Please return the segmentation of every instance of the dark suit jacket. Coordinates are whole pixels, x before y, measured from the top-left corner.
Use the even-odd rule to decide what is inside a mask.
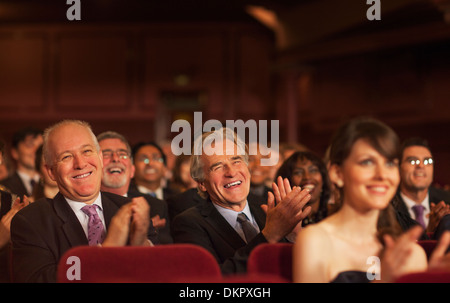
[[[130,198],[143,196],[146,199],[150,206],[150,216],[153,217],[159,215],[161,219],[166,219],[166,223],[165,227],[159,228],[157,230],[159,242],[161,244],[169,244],[174,243],[170,231],[170,223],[168,207],[166,202],[162,200],[156,198],[148,194],[144,194],[136,190],[130,189],[128,192],[128,196]]]
[[[24,195],[29,196],[31,195],[28,193],[26,188],[17,172],[15,172],[8,177],[0,181],[0,184],[4,185],[10,192],[17,195],[22,198]]]
[[[436,204],[443,200],[446,204],[450,204],[450,192],[437,188],[433,187],[429,187],[429,198],[430,208],[432,202]],[[400,194],[399,190],[396,195],[393,203],[395,208],[400,212],[404,214],[409,217],[411,217],[407,208],[407,207]]]
[[[10,193],[0,190],[0,219],[7,213],[11,210],[12,202],[12,197]]]
[[[11,224],[11,237],[13,248],[13,282],[56,282],[57,268],[58,263],[63,254],[72,247],[83,245],[88,245],[88,241],[81,225],[64,197],[59,192],[54,199],[40,199],[19,211],[14,217]],[[106,226],[108,230],[111,219],[122,205],[126,204],[130,199],[102,191],[102,203]],[[156,232],[151,224],[149,231],[149,239],[157,244]]]
[[[10,282],[9,270],[9,253],[10,249],[9,245],[5,245],[4,247],[0,247],[0,283],[6,283]],[[0,190],[0,200],[1,204],[0,211],[0,219],[4,215],[11,209],[12,199],[11,194],[7,192]]]
[[[179,214],[188,209],[201,203],[205,201],[198,193],[197,188],[192,188],[171,197],[167,199],[167,203],[169,211],[169,217],[172,222],[174,217]]]
[[[419,224],[414,218],[412,218],[405,203],[400,194],[398,190],[392,202],[392,203],[397,212],[397,218],[404,231],[408,229],[414,225]],[[436,204],[440,202],[440,201],[444,201],[445,203],[450,204],[450,192],[434,187],[429,187],[429,198],[430,208],[432,202]],[[426,240],[430,239],[425,231],[419,240]]]
[[[261,232],[251,241],[247,244],[217,210],[212,203],[210,199],[202,202],[198,205],[190,208],[175,217],[172,223],[173,238],[175,243],[189,243],[201,246],[211,252],[218,262],[224,274],[239,273],[246,272],[247,260],[249,255],[253,248],[262,243],[267,243],[267,241]],[[264,227],[266,216],[264,212],[260,207],[261,203],[259,199],[255,201],[253,196],[249,194],[248,201],[250,209],[261,231]]]

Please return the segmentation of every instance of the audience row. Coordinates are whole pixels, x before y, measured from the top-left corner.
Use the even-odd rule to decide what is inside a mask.
[[[123,135],[113,131],[107,131],[96,136],[88,123],[76,120],[63,120],[42,132],[31,128],[18,132],[12,142],[11,155],[18,169],[1,181],[0,270],[2,281],[27,282],[55,282],[58,261],[67,250],[77,245],[116,246],[134,245],[145,246],[190,243],[204,247],[215,257],[224,275],[246,272],[248,255],[260,243],[293,242],[293,276],[295,282],[368,282],[368,257],[376,257],[381,259],[381,274],[376,281],[391,282],[406,273],[439,268],[449,270],[450,255],[445,253],[450,241],[450,192],[432,186],[434,162],[430,149],[425,140],[411,139],[400,145],[399,139],[391,128],[377,119],[352,119],[336,132],[325,160],[300,144],[281,151],[278,166],[261,166],[262,151],[255,155],[248,155],[248,145],[231,130],[226,129],[205,133],[193,143],[203,151],[201,155],[183,155],[176,158],[172,170],[168,165],[168,158],[159,145],[153,142],[140,142],[132,147]],[[416,242],[421,239],[440,240],[438,252],[428,261],[423,250]],[[0,163],[6,154],[2,145]],[[13,268],[8,269],[11,251]]]

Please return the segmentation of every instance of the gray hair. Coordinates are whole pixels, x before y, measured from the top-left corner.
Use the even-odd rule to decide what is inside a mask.
[[[117,139],[119,140],[126,145],[127,152],[129,153],[130,157],[132,157],[132,150],[130,145],[127,139],[121,134],[117,132],[113,131],[106,131],[96,136],[99,143],[100,142],[103,140],[110,139]]]
[[[191,176],[196,182],[200,182],[204,181],[205,177],[204,172],[204,164],[202,160],[201,155],[203,154],[205,145],[211,145],[212,142],[218,142],[228,140],[232,141],[237,146],[237,150],[239,155],[243,155],[244,162],[248,165],[249,154],[248,153],[248,148],[244,141],[238,136],[238,134],[229,128],[222,128],[204,133],[196,138],[194,142],[193,151],[192,156],[190,162],[190,172]],[[202,191],[198,187],[198,192],[201,197],[206,199],[208,196],[207,192]]]
[[[48,165],[53,165],[52,159],[52,155],[48,147],[48,141],[50,136],[53,131],[63,126],[71,124],[79,125],[86,128],[90,134],[97,150],[99,153],[100,151],[100,147],[99,145],[96,137],[92,130],[92,129],[89,123],[81,120],[76,120],[66,119],[68,120],[63,120],[51,126],[46,129],[45,130],[43,134],[43,152],[45,163]]]

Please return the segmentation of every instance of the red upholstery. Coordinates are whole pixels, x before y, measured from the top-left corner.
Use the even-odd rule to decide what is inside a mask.
[[[413,273],[405,275],[396,280],[396,283],[450,283],[450,271],[429,271],[425,272]]]
[[[248,262],[248,274],[253,274],[274,275],[284,279],[288,282],[292,282],[292,254],[293,244],[289,243],[278,243],[274,244],[262,244],[257,246],[250,254]]]
[[[425,251],[427,255],[428,260],[429,259],[431,255],[437,244],[437,240],[422,240],[418,241],[418,244],[422,246],[422,247]]]
[[[221,277],[221,273],[218,263],[208,251],[201,247],[189,244],[173,244],[150,247],[99,247],[79,246],[67,251],[61,259],[58,268],[58,282],[105,283],[149,283],[194,282],[198,279],[205,278],[217,279]],[[76,267],[79,263],[79,280],[74,279]],[[71,256],[79,258],[79,262],[74,262],[72,258],[68,260]]]

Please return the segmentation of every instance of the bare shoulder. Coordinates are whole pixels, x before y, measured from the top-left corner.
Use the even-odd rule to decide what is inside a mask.
[[[324,222],[319,222],[321,223],[313,224],[309,225],[301,230],[298,234],[296,243],[299,242],[304,242],[316,244],[320,244],[321,242],[328,243],[329,237],[330,239],[329,226]]]
[[[421,247],[418,243],[414,243],[411,255],[411,266],[415,269],[419,271],[422,270],[426,270],[428,262],[426,253],[422,246]]]
[[[329,257],[327,254],[332,251],[331,247],[330,236],[326,226],[321,222],[316,224],[310,225],[302,229],[298,234],[297,239],[294,245],[293,254],[293,282],[327,282],[328,277]]]

